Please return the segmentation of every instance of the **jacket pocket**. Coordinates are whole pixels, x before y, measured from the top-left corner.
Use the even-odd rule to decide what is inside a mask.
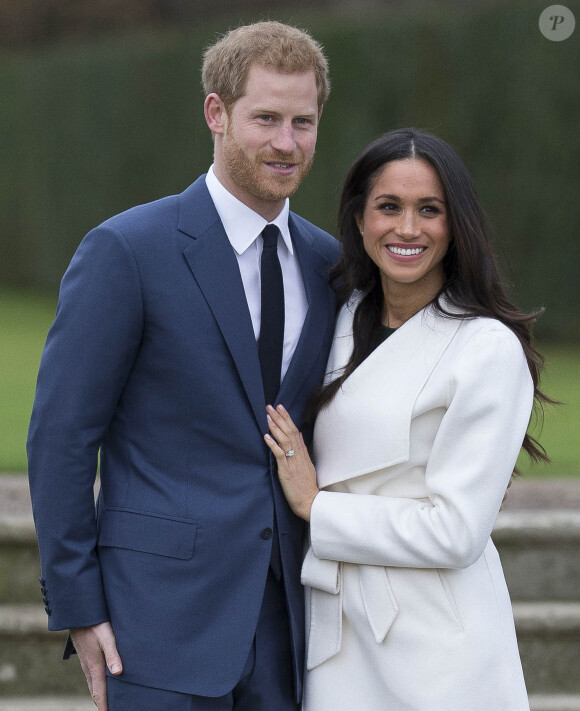
[[[449,605],[452,615],[460,629],[463,631],[464,629],[463,621],[461,615],[456,599],[447,576],[445,570],[441,569],[437,569],[437,571],[441,584]]]
[[[155,514],[147,514],[129,510],[117,509],[106,509],[103,514],[98,543],[99,547],[114,547],[185,560],[189,560],[193,555],[197,530],[197,522],[187,519],[173,518]]]

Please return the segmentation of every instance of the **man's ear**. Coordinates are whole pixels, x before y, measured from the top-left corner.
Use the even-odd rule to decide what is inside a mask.
[[[206,98],[204,104],[204,115],[208,126],[213,135],[222,135],[225,133],[227,126],[227,112],[224,104],[219,95],[215,93],[211,93]]]

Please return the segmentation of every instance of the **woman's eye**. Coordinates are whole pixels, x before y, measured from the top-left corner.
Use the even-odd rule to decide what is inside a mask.
[[[396,203],[392,203],[388,202],[390,203],[384,203],[380,205],[379,204],[379,209],[385,211],[389,212],[394,211],[398,209],[398,205]]]
[[[437,206],[433,205],[425,205],[421,210],[422,212],[427,214],[434,215],[440,214],[441,211]]]

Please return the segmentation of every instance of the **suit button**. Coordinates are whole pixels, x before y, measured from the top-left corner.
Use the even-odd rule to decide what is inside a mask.
[[[265,540],[267,540],[271,538],[273,533],[272,528],[268,527],[266,527],[261,533],[261,537]]]

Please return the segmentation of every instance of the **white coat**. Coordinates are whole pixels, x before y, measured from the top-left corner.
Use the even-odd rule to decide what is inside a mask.
[[[410,319],[374,351],[347,380],[330,405],[319,414],[315,427],[314,456],[320,490],[313,503],[310,528],[311,543],[303,566],[302,580],[306,587],[307,625],[307,674],[303,711],[529,711],[529,707],[517,645],[511,606],[499,558],[490,535],[529,422],[533,400],[533,385],[521,344],[509,329],[493,319],[445,319],[430,305]],[[354,301],[340,311],[326,378],[337,377],[351,355]]]

